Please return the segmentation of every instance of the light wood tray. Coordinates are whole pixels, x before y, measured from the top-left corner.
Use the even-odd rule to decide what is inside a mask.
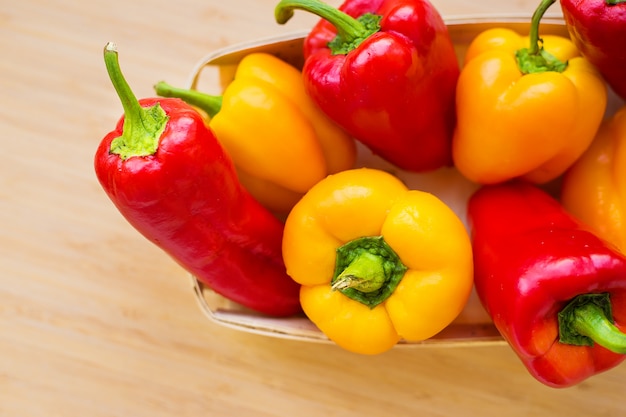
[[[220,325],[255,334],[302,341],[330,343],[329,339],[310,321],[303,316],[276,319],[260,315],[219,296],[192,276],[191,281],[195,296],[201,309],[210,320]],[[216,93],[216,88],[223,88],[231,81],[238,62],[246,55],[255,52],[271,53],[298,67],[303,64],[302,49],[303,39],[306,33],[294,33],[288,35],[254,41],[217,50],[201,60],[193,71],[189,84],[191,88],[210,93]],[[409,187],[434,193],[452,208],[462,220],[466,223],[466,202],[477,186],[465,180],[455,169],[443,169],[425,175],[405,172],[373,156],[363,147],[359,147],[358,166],[376,167],[390,171],[407,183]],[[456,320],[436,336],[420,342],[400,342],[396,347],[415,347],[419,346],[454,347],[489,345],[505,343],[473,292],[465,308]],[[486,17],[467,16],[453,17],[446,19],[461,65],[467,47],[477,34],[491,27],[508,27],[526,35],[529,29],[530,16],[511,15]],[[564,22],[559,18],[543,18],[540,28],[540,35],[553,34],[568,36]]]

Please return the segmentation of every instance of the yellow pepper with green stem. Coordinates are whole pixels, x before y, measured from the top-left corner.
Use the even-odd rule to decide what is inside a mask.
[[[175,88],[163,82],[155,84],[157,94],[167,97],[179,97],[204,111],[209,117],[209,125],[233,160],[241,182],[255,198],[272,211],[285,216],[294,204],[310,187],[329,174],[352,168],[356,159],[356,145],[354,140],[320,110],[306,94],[300,70],[276,57],[265,53],[251,53],[243,58],[237,67],[233,81],[226,86],[222,96],[213,96],[198,91]]]
[[[430,193],[409,189],[395,176],[380,170],[369,168],[356,168],[329,176],[312,187],[294,207],[287,218],[283,238],[283,258],[289,275],[301,285],[300,302],[307,317],[336,344],[347,350],[362,354],[379,354],[391,348],[400,340],[419,341],[432,337],[453,321],[466,305],[473,285],[473,264],[471,243],[463,223],[451,209],[438,198]]]
[[[565,37],[548,35],[539,38],[538,29],[540,19],[553,0],[544,0],[533,17],[530,36],[523,36],[510,29],[500,28],[489,29],[476,37],[469,46],[457,86],[457,125],[453,140],[453,162],[464,176],[477,183],[490,184],[521,178],[537,184],[545,183],[559,177],[589,146],[603,118],[607,103],[607,88],[602,78],[593,66],[581,56],[572,42]]]
[[[565,174],[562,181],[561,196],[561,202],[567,210],[591,227],[597,235],[617,246],[622,252],[626,254],[626,105],[604,122],[590,147]]]

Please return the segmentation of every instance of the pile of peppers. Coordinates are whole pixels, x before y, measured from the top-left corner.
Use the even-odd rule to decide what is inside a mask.
[[[443,19],[428,0],[347,0],[337,9],[317,0],[280,0],[275,9],[275,21],[284,25],[297,9],[313,13],[321,18],[303,41],[304,68],[295,68],[273,55],[256,52],[243,57],[232,81],[219,95],[158,83],[154,87],[158,97],[137,100],[121,74],[114,44],[105,46],[105,64],[125,114],[100,143],[95,156],[95,171],[102,188],[129,223],[215,292],[260,313],[279,317],[304,314],[338,346],[361,355],[381,354],[401,342],[430,339],[455,320],[465,306],[473,288],[501,334],[534,378],[552,388],[570,387],[620,364],[626,356],[626,105],[605,119],[610,89],[626,100],[626,4],[621,0],[561,0],[561,4],[571,38],[539,34],[540,20],[555,0],[541,0],[531,20],[528,36],[503,27],[486,30],[471,41],[461,66]],[[453,168],[477,186],[467,205],[467,225],[435,194],[409,188],[395,175],[378,169],[357,167],[357,143],[400,169],[417,174]]]

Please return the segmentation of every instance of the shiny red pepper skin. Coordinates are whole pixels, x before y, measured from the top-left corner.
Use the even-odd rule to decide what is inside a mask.
[[[327,44],[338,34],[334,27],[326,20],[320,20],[304,40],[305,64],[303,70],[307,90],[319,107],[348,132],[382,158],[405,170],[423,172],[451,165],[451,139],[455,123],[455,90],[459,72],[459,64],[446,26],[438,11],[426,0],[347,0],[339,9],[355,18],[369,12],[382,16],[379,31],[371,35],[350,53],[333,55]]]
[[[183,267],[219,294],[257,311],[273,316],[285,316],[300,312],[299,288],[286,273],[281,250],[283,225],[246,192],[238,182],[232,162],[196,110],[179,99],[140,99],[141,107],[148,107],[158,102],[169,117],[155,154],[141,157],[132,157],[125,160],[110,152],[112,140],[122,135],[124,117],[121,118],[115,129],[106,135],[99,145],[95,157],[95,170],[100,184],[120,212],[133,227],[168,254]]]
[[[597,344],[590,346],[577,346],[560,342],[557,315],[568,301],[582,294],[609,292],[615,324],[622,332],[626,329],[626,258],[613,247],[589,232],[582,224],[566,213],[558,201],[537,187],[522,182],[482,187],[470,198],[468,206],[468,219],[471,229],[475,267],[475,285],[478,296],[500,332],[533,376],[542,383],[552,387],[567,387],[578,383],[593,375],[618,365],[626,356],[612,352]]]
[[[561,7],[568,30],[573,41],[583,56],[587,58],[599,71],[611,87],[621,98],[626,99],[626,2],[620,2],[616,4],[608,4],[606,0],[561,0]]]

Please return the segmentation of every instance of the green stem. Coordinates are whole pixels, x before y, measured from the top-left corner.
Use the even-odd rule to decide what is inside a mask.
[[[539,36],[539,28],[541,20],[546,11],[557,1],[555,0],[542,0],[539,6],[535,11],[531,19],[531,24],[529,36],[530,38],[530,54],[535,55],[539,54],[539,43],[541,40]]]
[[[393,250],[380,235],[376,237],[364,237],[350,241],[337,249],[335,271],[331,283],[331,288],[340,292],[350,298],[372,308],[386,300],[393,292],[401,280],[407,269]]]
[[[160,81],[153,87],[159,96],[179,98],[191,105],[198,107],[207,113],[210,117],[214,117],[221,109],[222,103],[222,97],[209,95],[196,90],[186,89],[174,87],[164,81]]]
[[[275,19],[277,23],[284,24],[292,18],[295,9],[298,9],[310,12],[324,19],[333,25],[337,31],[337,36],[329,45],[333,54],[345,54],[356,48],[360,43],[372,34],[380,30],[380,20],[381,16],[367,13],[355,19],[346,13],[319,0],[281,0],[275,9]]]
[[[559,314],[559,324],[560,342],[583,346],[592,346],[596,343],[615,353],[626,354],[626,334],[622,333],[613,323],[611,303],[608,292],[600,294],[585,294],[577,297],[568,304]]]
[[[121,72],[116,45],[110,42],[105,45],[104,52],[105,65],[111,81],[123,106],[124,113],[123,134],[112,141],[110,152],[118,155],[124,160],[134,156],[142,156],[153,155],[157,150],[160,138],[168,121],[168,116],[159,104],[149,107],[142,107]]]
[[[352,288],[362,292],[371,292],[379,290],[385,282],[385,273],[383,263],[383,258],[369,252],[363,251],[357,257],[353,259],[346,269],[341,272],[332,286],[333,290]]]
[[[626,2],[626,0],[606,0],[606,4],[610,6]]]
[[[527,74],[551,71],[558,72],[563,72],[567,67],[567,62],[564,63],[548,52],[543,49],[542,40],[539,35],[539,28],[541,20],[546,12],[557,0],[542,0],[538,7],[533,14],[531,21],[531,25],[529,34],[530,42],[529,48],[524,48],[517,51],[516,56],[519,69],[523,74]]]

